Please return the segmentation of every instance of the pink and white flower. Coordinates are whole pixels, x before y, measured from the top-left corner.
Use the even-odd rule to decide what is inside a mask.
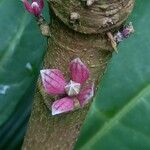
[[[89,76],[89,71],[85,64],[78,58],[76,58],[70,62],[69,69],[71,74],[71,78],[69,82],[66,81],[61,71],[57,69],[47,69],[41,70],[41,72],[42,82],[45,90],[48,94],[56,96],[57,95],[65,95],[64,98],[59,99],[55,101],[52,105],[52,115],[54,115],[70,111],[74,110],[75,106],[75,101],[73,100],[77,99],[78,100],[81,107],[82,107],[90,101],[94,94],[94,85],[89,85],[84,88],[82,88],[83,84],[88,80]]]
[[[134,34],[134,28],[131,21],[130,23],[129,23],[129,24],[123,27],[122,31],[118,31],[114,36],[114,40],[118,43],[122,42],[125,38],[128,38],[133,32]]]
[[[23,2],[25,7],[27,11],[33,14],[37,17],[39,17],[41,14],[42,10],[44,6],[44,0],[32,0],[32,1],[31,5],[28,1],[29,0],[22,0],[22,2]]]

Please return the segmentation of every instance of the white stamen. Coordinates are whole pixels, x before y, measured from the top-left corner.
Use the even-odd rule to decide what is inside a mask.
[[[80,83],[77,83],[71,80],[67,85],[66,84],[65,90],[68,95],[69,96],[73,96],[78,95],[80,91],[81,85]]]
[[[37,2],[33,2],[31,5],[32,9],[34,7],[39,7],[39,4]]]

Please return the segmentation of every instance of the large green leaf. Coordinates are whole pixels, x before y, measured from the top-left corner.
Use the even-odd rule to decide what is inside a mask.
[[[106,73],[99,88],[98,93],[91,107],[88,115],[83,127],[81,134],[77,143],[75,149],[80,150],[150,150],[150,0],[137,0],[135,8],[133,13],[128,21],[132,21],[136,31],[134,35],[128,39],[123,42],[119,47],[120,50],[118,55],[114,54],[112,59],[109,65]]]
[[[0,3],[0,149],[14,149],[19,148],[24,135],[27,123],[30,113],[35,84],[38,75],[46,44],[46,39],[44,39],[40,33],[37,25],[35,19],[31,15],[26,12],[21,1],[11,0],[1,0]]]

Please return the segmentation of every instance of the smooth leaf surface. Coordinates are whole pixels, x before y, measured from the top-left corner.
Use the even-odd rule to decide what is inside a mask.
[[[23,140],[24,135],[28,119],[29,118],[32,101],[35,86],[35,82],[37,78],[39,71],[41,63],[46,47],[46,40],[41,35],[35,20],[30,14],[26,12],[21,1],[11,0],[1,0],[0,3],[0,64],[0,149],[16,149],[20,148],[21,141]]]
[[[76,150],[150,150],[150,14],[150,1],[144,0],[137,0],[134,10],[128,21],[132,21],[135,28],[135,33],[131,37],[126,40],[119,46],[119,50],[120,50],[118,55],[114,54],[112,59],[109,65],[106,73],[102,81],[96,97],[91,107],[78,140],[75,147]]]

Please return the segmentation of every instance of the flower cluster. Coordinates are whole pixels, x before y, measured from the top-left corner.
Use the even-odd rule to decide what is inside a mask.
[[[75,109],[75,100],[78,100],[79,103],[81,107],[82,107],[90,101],[94,94],[94,84],[86,86],[83,89],[83,85],[89,77],[89,71],[85,64],[78,58],[76,58],[70,62],[69,69],[70,70],[71,78],[69,82],[66,81],[61,71],[57,69],[47,69],[41,70],[41,72],[42,82],[45,90],[48,94],[56,96],[56,95],[63,96],[63,98],[56,100],[52,105],[52,115],[54,115],[66,112],[71,111]]]
[[[28,1],[29,0],[22,0],[22,2],[23,2],[25,7],[27,11],[35,15],[35,17],[40,17],[41,15],[42,10],[44,6],[44,0],[32,0],[32,1],[31,5]]]
[[[118,31],[114,36],[115,41],[118,43],[121,43],[119,42],[123,41],[124,38],[128,38],[130,35],[131,34],[135,31],[134,30],[132,23],[130,21],[129,25],[125,26],[122,31]]]

